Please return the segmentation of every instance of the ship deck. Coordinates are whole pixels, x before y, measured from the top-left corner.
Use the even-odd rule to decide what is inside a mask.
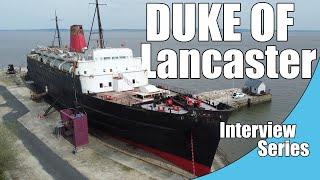
[[[105,92],[96,94],[96,96],[94,97],[101,99],[105,101],[107,101],[119,104],[130,106],[137,104],[144,102],[143,101],[135,97],[136,91],[132,91],[118,92],[113,91],[111,92]],[[150,101],[152,100],[151,98]]]
[[[152,95],[159,94],[159,91],[158,93],[150,94],[150,97],[148,98],[141,99],[136,96],[140,94],[138,90],[130,90],[132,91],[118,92],[114,91],[108,92],[104,92],[96,94],[95,97],[103,100],[106,101],[118,104],[129,106],[140,104],[142,108],[147,110],[154,111],[169,113],[176,114],[184,114],[188,113],[188,110],[184,109],[183,107],[178,105],[173,107],[174,106],[169,106],[164,103],[157,104],[156,103],[154,107],[153,100],[154,100]],[[200,104],[200,108],[204,109],[205,110],[213,111],[217,110],[216,108],[210,105],[203,102]],[[176,93],[172,92],[168,93],[172,96],[176,95]],[[194,104],[196,100],[196,99],[192,98],[190,98]]]
[[[144,104],[140,106],[143,108],[151,111],[166,112],[164,113],[180,114],[184,114],[188,113],[188,111],[179,106],[176,106],[176,108],[171,107],[166,105],[165,103],[160,103],[162,104],[156,104],[155,108],[152,104]]]
[[[136,88],[136,89],[128,91],[118,92],[114,91],[98,93],[94,96],[97,98],[107,101],[119,104],[130,106],[144,103],[151,102],[154,100],[154,96],[158,95],[165,94],[169,96],[174,96],[177,94],[176,93],[171,91],[160,89],[160,91],[151,93],[143,93],[139,91],[140,90]]]

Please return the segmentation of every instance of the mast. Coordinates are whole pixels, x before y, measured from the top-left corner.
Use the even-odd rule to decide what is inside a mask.
[[[103,32],[101,20],[100,15],[99,4],[98,0],[96,0],[95,6],[96,4],[96,10],[98,22],[99,34],[99,44],[100,48],[104,48],[104,41]]]
[[[59,21],[56,11],[55,12],[55,19],[56,27],[55,34],[54,38],[53,45],[54,46],[55,39],[58,38],[58,47],[61,48],[61,43],[62,45],[61,40],[60,31],[58,21]],[[57,38],[56,36],[57,34]]]

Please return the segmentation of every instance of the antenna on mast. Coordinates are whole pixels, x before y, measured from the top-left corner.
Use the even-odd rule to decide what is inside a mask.
[[[61,44],[61,39],[59,26],[58,21],[60,21],[60,18],[59,20],[56,12],[55,10],[55,20],[54,18],[56,25],[56,26],[54,38],[52,45],[53,47],[56,39],[57,37],[58,41],[58,47],[61,48],[62,42]]]
[[[92,30],[95,17],[97,15],[98,24],[99,32],[99,38],[98,43],[99,41],[99,46],[100,48],[104,48],[105,47],[104,42],[103,30],[101,21],[100,12],[99,6],[102,5],[108,5],[106,4],[100,4],[98,0],[94,0],[97,2],[93,3],[88,3],[90,4],[94,4],[95,6],[95,11],[92,24],[88,43],[89,46],[89,42],[91,38]]]

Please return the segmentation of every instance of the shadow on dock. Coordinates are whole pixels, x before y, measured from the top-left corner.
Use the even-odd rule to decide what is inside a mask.
[[[9,113],[3,115],[4,124],[11,130],[12,130],[17,137],[22,141],[24,145],[30,152],[34,157],[36,157],[40,164],[42,165],[43,169],[55,179],[78,179],[76,180],[84,179],[88,179],[84,176],[66,161],[62,159],[33,134],[28,130],[17,120],[27,114],[29,111],[15,96],[11,94],[5,86],[0,85],[0,93],[3,98],[6,102],[5,104],[1,104],[0,107],[8,107],[12,109]]]

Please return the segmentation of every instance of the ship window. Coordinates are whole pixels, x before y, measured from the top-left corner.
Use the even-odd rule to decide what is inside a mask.
[[[112,57],[112,59],[118,59],[120,57]]]
[[[127,57],[125,56],[120,56],[119,58],[121,59],[125,59]]]
[[[84,74],[87,74],[87,71],[84,71]]]
[[[110,73],[111,72],[114,70],[110,69]]]
[[[133,84],[137,83],[136,82],[135,79],[132,80]]]
[[[100,88],[103,88],[103,83],[100,83]]]
[[[109,87],[113,86],[112,85],[112,82],[109,82]]]
[[[104,60],[108,60],[112,58],[109,57],[104,57]]]
[[[105,68],[104,70],[103,68],[103,72],[106,72]]]

